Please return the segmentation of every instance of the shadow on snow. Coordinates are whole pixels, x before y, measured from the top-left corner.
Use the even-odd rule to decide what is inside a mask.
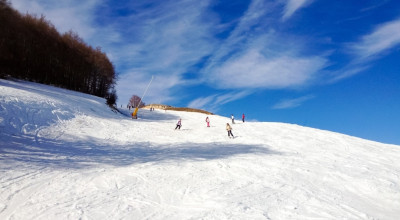
[[[140,142],[133,145],[113,145],[112,143],[102,144],[96,144],[96,140],[89,140],[74,142],[58,142],[54,140],[45,139],[35,140],[35,138],[30,136],[14,136],[3,134],[0,137],[0,168],[14,167],[19,165],[26,166],[48,167],[59,169],[78,169],[94,167],[103,164],[115,166],[126,166],[134,164],[147,163],[158,163],[189,160],[194,161],[214,160],[232,157],[236,155],[249,154],[268,155],[281,153],[270,150],[265,146],[256,145],[233,144],[218,142],[220,143],[170,143],[162,145],[157,145],[147,142]]]

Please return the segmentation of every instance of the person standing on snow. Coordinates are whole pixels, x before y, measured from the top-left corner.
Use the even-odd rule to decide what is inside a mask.
[[[235,124],[234,119],[233,113],[232,115],[231,113],[232,124]]]
[[[181,126],[182,126],[181,121],[181,119],[179,119],[179,121],[177,123],[175,130],[178,129],[180,130]]]
[[[228,122],[226,125],[226,129],[228,133],[228,137],[231,138],[231,135],[233,139],[234,137],[232,133],[232,128],[229,124]]]
[[[245,114],[243,112],[242,117],[243,124],[245,121]]]
[[[207,115],[205,122],[206,120],[207,126],[208,127],[210,127],[210,121],[208,116]]]

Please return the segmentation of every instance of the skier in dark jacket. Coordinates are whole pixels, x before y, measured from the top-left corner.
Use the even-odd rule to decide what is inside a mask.
[[[175,130],[178,129],[180,130],[181,126],[182,126],[181,121],[181,119],[179,119],[179,121],[177,123]]]

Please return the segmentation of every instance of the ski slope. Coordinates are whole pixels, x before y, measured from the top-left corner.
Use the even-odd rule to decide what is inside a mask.
[[[400,219],[400,146],[383,144],[337,133],[289,124],[265,122],[238,122],[232,125],[235,139],[229,139],[225,127],[226,123],[231,123],[229,118],[215,115],[209,116],[211,127],[206,128],[205,114],[158,110],[152,112],[142,109],[137,120],[132,120],[127,109],[121,109],[125,114],[114,113],[105,104],[105,99],[58,88],[22,81],[0,80],[0,219],[235,219]],[[182,130],[174,130],[178,118],[182,119]]]

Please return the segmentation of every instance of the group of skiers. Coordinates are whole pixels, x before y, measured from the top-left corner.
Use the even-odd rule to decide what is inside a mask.
[[[233,114],[231,114],[232,124],[235,124],[234,118]],[[242,121],[244,124],[245,120],[245,115],[243,112],[242,117]]]
[[[232,132],[232,128],[228,122],[226,125],[226,129],[228,133],[228,137],[231,138],[231,137],[234,138],[234,136]],[[175,130],[178,129],[180,129],[182,127],[182,123],[181,119],[179,119],[176,125]],[[207,116],[205,120],[208,128],[209,126],[210,128],[210,120],[208,116]],[[242,117],[242,121],[244,124],[245,120],[245,115],[243,112]],[[231,113],[232,124],[235,124],[234,119],[233,113],[232,115]]]

